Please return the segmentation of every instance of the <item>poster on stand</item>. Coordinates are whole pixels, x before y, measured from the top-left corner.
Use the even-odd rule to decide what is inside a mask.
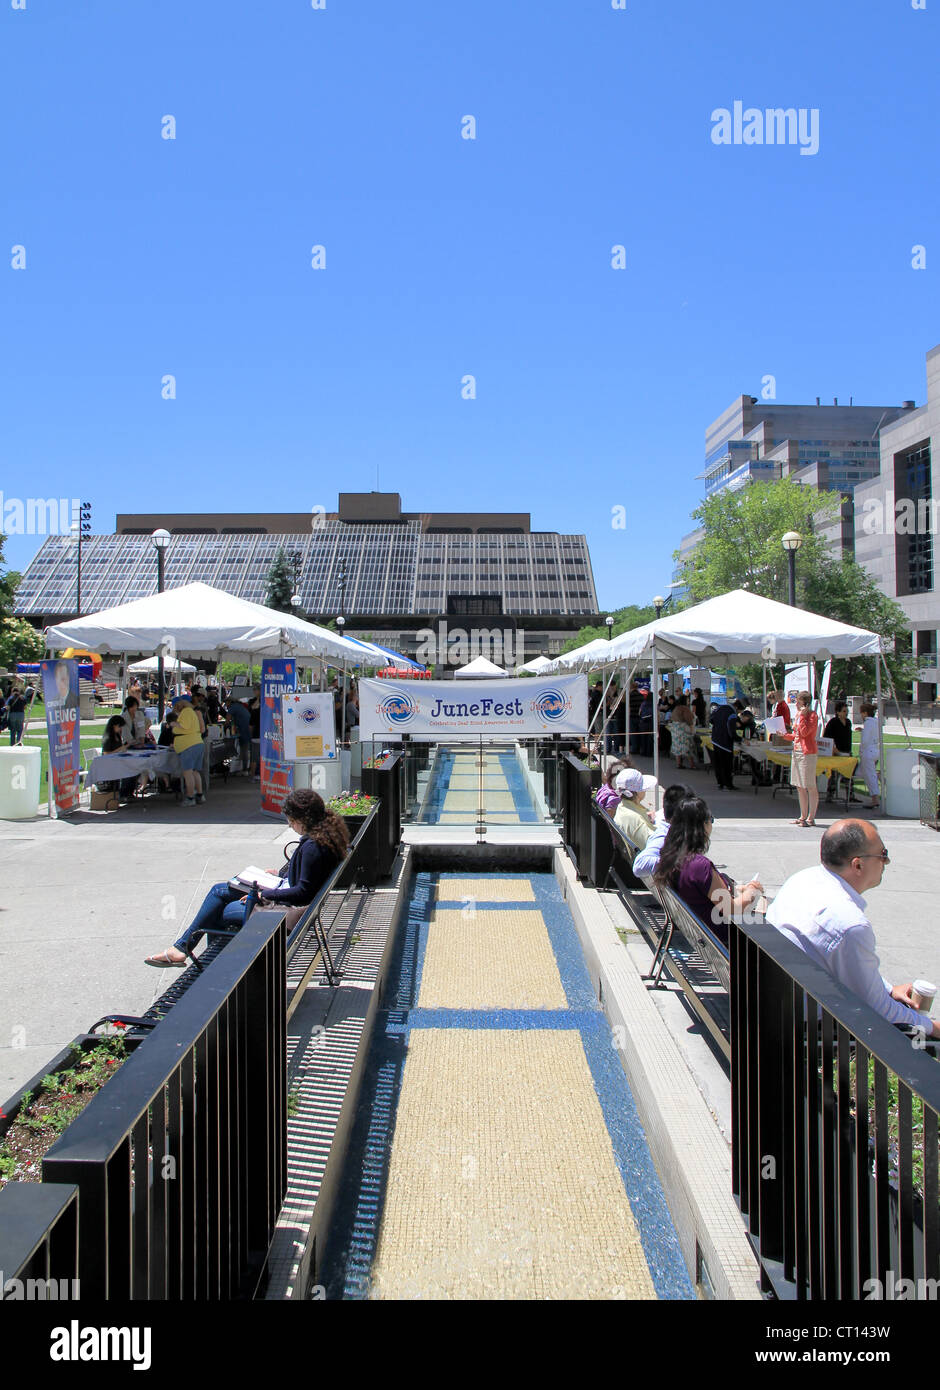
[[[331,692],[296,692],[282,696],[282,712],[285,758],[290,763],[296,762],[329,760],[337,758],[333,696]]]
[[[285,757],[282,712],[282,695],[295,691],[297,682],[296,662],[292,659],[270,658],[262,661],[260,724],[261,757],[260,772],[262,813],[280,817],[284,803],[293,786],[292,767]]]
[[[79,772],[80,768],[79,670],[77,661],[70,659],[45,660],[41,664],[42,691],[45,705],[50,767],[56,811],[59,815],[68,814],[78,809],[80,802]]]
[[[585,734],[588,714],[587,675],[581,674],[544,678],[429,682],[361,679],[359,683],[360,740],[428,734],[454,739],[484,736],[509,737],[557,734]]]

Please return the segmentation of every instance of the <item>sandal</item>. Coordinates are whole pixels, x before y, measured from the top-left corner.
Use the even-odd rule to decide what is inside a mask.
[[[145,959],[145,963],[151,966],[159,968],[181,968],[189,963],[185,957],[179,961],[169,958],[168,949],[162,952]]]
[[[815,827],[816,823],[814,819],[803,822],[806,827]]]
[[[804,826],[808,823],[802,818],[793,821],[792,824],[799,826]]]

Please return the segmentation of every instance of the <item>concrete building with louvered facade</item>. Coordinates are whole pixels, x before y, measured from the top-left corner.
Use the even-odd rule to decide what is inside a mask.
[[[585,536],[532,531],[528,513],[405,513],[398,493],[340,493],[337,512],[254,514],[118,514],[114,534],[85,537],[81,557],[81,610],[90,613],[157,592],[157,564],[151,533],[162,527],[172,535],[165,561],[165,587],[200,581],[254,602],[264,602],[268,572],[279,550],[283,550],[293,571],[298,613],[317,622],[344,615],[347,633],[373,634],[378,642],[421,656],[422,633],[447,625],[513,631],[513,656],[521,660],[540,653],[552,654],[579,628],[598,619],[598,604]],[[49,536],[28,567],[18,588],[16,612],[41,627],[76,615],[77,545],[70,536]]]

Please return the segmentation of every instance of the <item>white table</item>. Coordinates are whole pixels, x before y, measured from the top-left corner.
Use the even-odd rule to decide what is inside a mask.
[[[91,764],[88,777],[89,784],[98,784],[131,778],[145,772],[155,775],[161,773],[176,775],[179,771],[179,757],[171,747],[131,750],[95,756]]]

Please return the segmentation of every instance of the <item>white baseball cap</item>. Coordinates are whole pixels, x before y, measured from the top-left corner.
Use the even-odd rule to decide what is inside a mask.
[[[637,769],[629,768],[618,773],[614,782],[615,789],[622,795],[633,797],[638,797],[658,785],[657,780],[653,775],[644,774]]]

